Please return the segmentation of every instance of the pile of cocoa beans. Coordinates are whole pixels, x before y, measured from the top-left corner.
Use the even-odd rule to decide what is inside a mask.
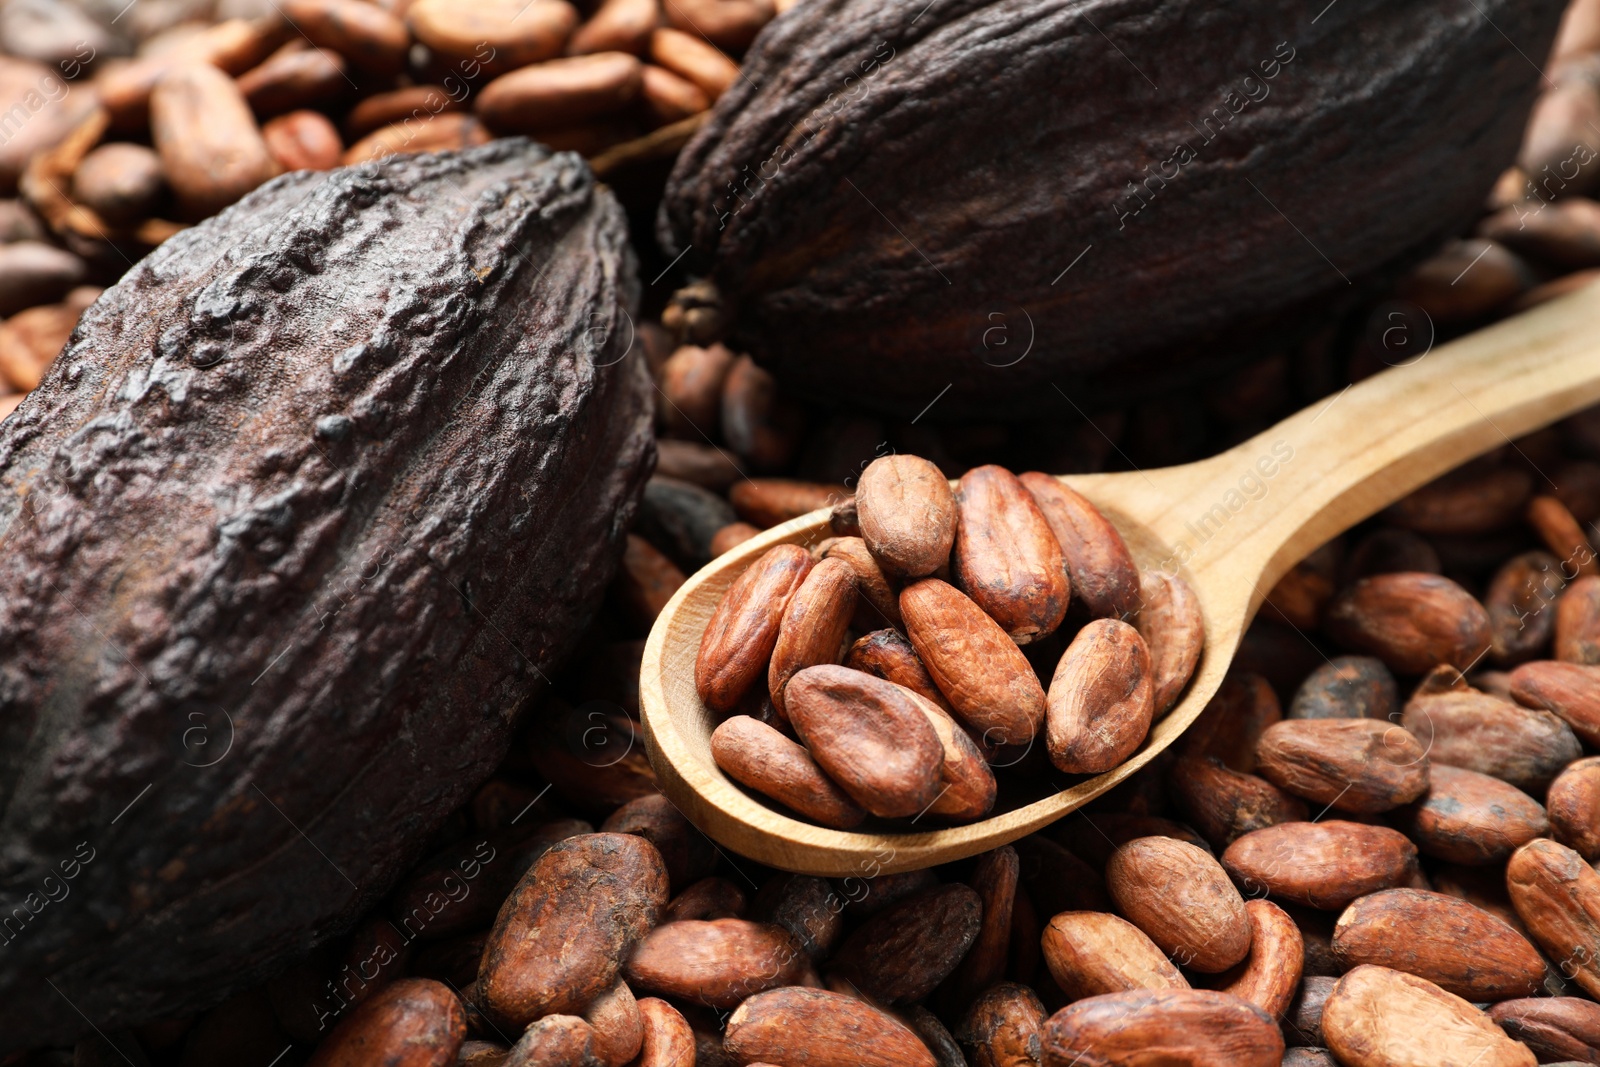
[[[1143,578],[1118,532],[1090,502],[1049,475],[986,465],[966,472],[953,492],[940,468],[922,457],[881,456],[865,468],[852,501],[835,508],[829,523],[837,534],[811,547],[782,544],[763,553],[729,586],[705,629],[694,670],[698,692],[707,708],[727,716],[712,734],[712,757],[731,778],[825,826],[849,829],[871,816],[963,822],[987,816],[998,794],[993,768],[1018,765],[1043,731],[1050,763],[1065,774],[1098,774],[1115,768],[1142,744],[1154,719],[1170,710],[1197,664],[1205,636],[1198,603],[1181,578],[1154,571]],[[1070,614],[1075,635],[1050,668],[1047,690],[1023,650],[1059,633]]]

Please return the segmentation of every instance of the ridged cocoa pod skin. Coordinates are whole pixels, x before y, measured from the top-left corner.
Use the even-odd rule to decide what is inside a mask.
[[[1289,719],[1364,718],[1387,720],[1401,708],[1396,681],[1382,661],[1371,656],[1339,656],[1313,671],[1299,686],[1286,714]]]
[[[1068,911],[1052,917],[1042,936],[1042,953],[1050,974],[1062,991],[1072,1000],[1110,993],[1141,989],[1189,989],[1188,981],[1155,942],[1135,925],[1114,914],[1090,911]]]
[[[1416,862],[1417,848],[1399,832],[1386,827],[1336,820],[1286,823],[1245,834],[1228,846],[1220,861],[1245,894],[1256,895],[1265,892],[1278,901],[1328,910],[1341,909],[1360,896],[1405,884]]]
[[[780,1062],[798,1059],[809,1067],[938,1067],[936,1060],[912,1031],[890,1015],[855,998],[817,989],[789,987],[749,997],[729,1018],[723,1044],[739,1063]]]
[[[1539,839],[1520,848],[1507,865],[1506,886],[1520,920],[1563,977],[1576,982],[1592,997],[1600,996],[1600,875],[1573,850],[1549,839]]]
[[[1468,1002],[1419,977],[1381,967],[1365,965],[1352,970],[1339,981],[1325,1003],[1322,1020],[1323,1036],[1341,1064],[1347,1067],[1388,1067],[1401,1063],[1426,1067],[1452,1067],[1456,1064],[1471,1064],[1475,1067],[1536,1067],[1533,1052],[1508,1038],[1491,1019]]]
[[[947,563],[956,533],[957,511],[954,494],[942,471],[931,462],[920,457],[895,455],[876,458],[861,474],[856,488],[856,503],[862,538],[888,574],[903,579],[915,579],[932,574]]]
[[[6,745],[3,885],[33,886],[87,839],[99,851],[72,888],[86,906],[29,930],[0,961],[0,1040],[68,1041],[86,1022],[39,979],[46,973],[102,1028],[181,1013],[251,984],[364,915],[508,750],[513,712],[581,633],[602,596],[650,461],[648,376],[622,352],[637,291],[622,212],[575,157],[508,140],[453,157],[413,157],[339,172],[288,175],[154,251],[88,310],[39,390],[0,429],[0,529],[10,581],[0,614]],[[89,735],[109,738],[95,761],[68,755]],[[375,267],[374,241],[397,252]],[[154,784],[106,837],[113,818]],[[184,477],[166,475],[181,454]]]
[[[1592,746],[1600,747],[1600,667],[1550,660],[1523,664],[1511,673],[1511,695],[1522,706],[1547,710],[1566,722],[1580,739]]]
[[[1582,755],[1582,749],[1571,729],[1559,718],[1548,712],[1528,709],[1471,689],[1416,695],[1408,703],[1399,724],[1427,748],[1430,765],[1447,764],[1492,775],[1532,795],[1541,794],[1562,768]]]
[[[979,933],[983,906],[977,893],[962,883],[951,883],[913,895],[876,914],[844,940],[830,962],[831,971],[849,978],[867,995],[884,1004],[903,1005],[920,1002],[950,974],[965,956]]]
[[[1191,844],[1164,837],[1148,837],[1129,842],[1114,852],[1106,868],[1106,886],[1119,911],[1183,966],[1205,973],[1219,973],[1245,960],[1251,946],[1251,929],[1244,903],[1222,866],[1207,852]]]
[[[695,668],[696,687],[703,702],[714,711],[731,711],[751,685],[765,672],[779,635],[779,625],[786,605],[813,566],[809,553],[799,545],[778,545],[757,559],[730,585],[708,623],[698,651]]]
[[[1421,675],[1444,663],[1465,671],[1490,647],[1492,636],[1490,620],[1484,607],[1456,583],[1439,575],[1423,573],[1395,573],[1377,575],[1359,580],[1334,601],[1325,624],[1330,635],[1343,646],[1381,658],[1396,673]]]
[[[1551,835],[1558,841],[1573,849],[1591,863],[1600,858],[1600,757],[1588,757],[1571,763],[1551,784],[1546,797]]]
[[[466,1018],[459,999],[445,984],[426,979],[406,978],[385,987],[354,1009],[318,1046],[310,1067],[358,1067],[378,1061],[398,1067],[451,1067],[466,1034]]]
[[[1065,558],[1044,515],[1031,494],[1013,473],[994,464],[969,469],[958,482],[956,538],[952,547],[951,568],[960,588],[1020,645],[1031,644],[1053,633],[1065,617],[1071,593]]]
[[[522,1027],[545,1014],[577,1014],[598,996],[614,986],[630,953],[655,925],[669,898],[666,868],[657,850],[643,838],[626,834],[594,834],[568,839],[545,853],[506,901],[486,942],[478,980],[478,1005],[500,1026]]]
[[[1452,896],[1421,890],[1401,888],[1371,894],[1355,901],[1341,914],[1334,931],[1333,946],[1335,954],[1348,969],[1368,963],[1414,974],[1474,1003],[1534,995],[1544,981],[1545,965],[1537,950],[1519,933],[1496,916]]]
[[[1488,1009],[1488,1014],[1510,1037],[1528,1046],[1542,1063],[1560,1062],[1600,1063],[1600,1004],[1579,997],[1551,997],[1502,1001]]]
[[[1146,1059],[1156,1049],[1170,1062],[1200,1067],[1278,1067],[1285,1045],[1275,1021],[1251,1003],[1231,995],[1208,990],[1143,990],[1085,998],[1070,1005],[1047,1019],[1043,1036],[1043,1067],[1117,1067],[1155,1061]]]
[[[1304,939],[1293,919],[1280,907],[1267,900],[1254,899],[1244,902],[1252,932],[1250,955],[1237,967],[1216,976],[1215,988],[1251,1002],[1274,1018],[1281,1017],[1290,1005],[1300,984],[1305,960]]]
[[[1257,746],[1258,773],[1279,787],[1316,804],[1354,813],[1373,814],[1388,811],[1417,799],[1428,789],[1429,763],[1426,751],[1416,738],[1394,723],[1364,719],[1294,720],[1277,723],[1267,728]]]
[[[1016,983],[1007,982],[997,984],[978,997],[967,1010],[955,1032],[971,1067],[1037,1067],[1042,1055],[1041,1032],[1046,1016],[1045,1007],[1031,988]]]
[[[1117,619],[1095,619],[1080,629],[1058,663],[1048,691],[1046,724],[1048,753],[1053,766],[1068,774],[1094,774],[1112,770],[1135,752],[1147,737],[1154,709],[1152,660],[1147,645],[1134,627]]]
[[[1328,260],[1353,279],[1468,224],[1519,141],[1538,72],[1498,70],[1491,89],[1480,76],[1502,57],[1506,40],[1472,12],[1434,4],[1401,12],[1374,2],[1340,6],[1284,39],[1299,9],[1189,3],[1151,13],[1106,0],[1092,6],[971,0],[936,7],[911,25],[901,9],[867,0],[833,0],[793,10],[764,31],[706,126],[679,157],[661,210],[663,244],[704,257],[736,312],[736,334],[763,343],[751,351],[787,384],[822,396],[836,391],[845,365],[860,399],[913,416],[951,382],[935,416],[1054,411],[1062,404],[1051,380],[1075,398],[1114,375],[1126,391],[1148,387],[1152,371],[1220,337],[1347,286]],[[1562,4],[1495,4],[1484,13],[1535,57],[1550,46]],[[1373,129],[1375,137],[1330,163],[1324,149],[1334,130]],[[1380,26],[1387,48],[1354,47],[1352,28]],[[972,212],[1003,199],[1006,208],[975,229]],[[1271,204],[1315,239],[1298,243]],[[1350,225],[1351,213],[1390,218],[1390,225]],[[1268,143],[1279,150],[1244,163],[1248,146]],[[901,240],[876,210],[881,206],[910,239]],[[1139,72],[1169,71],[1159,90]],[[919,107],[943,116],[936,129],[921,120]],[[1167,313],[1153,317],[1142,310],[1158,296]],[[1258,220],[1241,233],[1241,211]]]
[[[1429,792],[1415,803],[1393,814],[1394,825],[1410,837],[1424,855],[1462,865],[1484,865],[1504,861],[1515,849],[1550,831],[1551,821],[1543,807],[1531,797],[1498,778],[1443,764],[1431,766]]]
[[[629,985],[644,992],[699,1003],[718,1009],[732,1009],[749,996],[780,986],[800,984],[810,965],[800,941],[784,927],[738,919],[720,919],[708,921],[688,920],[657,926],[634,950],[625,968]]]
[[[1051,475],[1029,471],[1018,476],[1040,508],[1055,535],[1068,567],[1073,603],[1094,618],[1109,617],[1127,619],[1140,608],[1140,577],[1138,568],[1119,532],[1091,502]]]

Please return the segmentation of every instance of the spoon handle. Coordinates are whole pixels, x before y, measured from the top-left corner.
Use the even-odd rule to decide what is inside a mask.
[[[1165,569],[1207,573],[1232,575],[1237,596],[1247,596],[1247,617],[1286,570],[1318,546],[1461,463],[1600,401],[1600,285],[1592,287],[1433,349],[1405,365],[1389,368],[1305,409],[1230,450],[1198,463],[1133,475],[1067,479],[1113,496],[1118,507],[1140,517],[1172,547]],[[1537,486],[1549,493],[1555,472],[1534,469]]]

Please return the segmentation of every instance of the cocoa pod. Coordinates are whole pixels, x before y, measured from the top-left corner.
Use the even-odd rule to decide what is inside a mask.
[[[1020,645],[1029,644],[1053,633],[1064,618],[1071,594],[1065,559],[1047,520],[1027,489],[1014,474],[996,465],[976,467],[962,475],[958,485],[956,535],[951,552],[952,570],[961,589]]]
[[[1154,570],[1145,570],[1140,577],[1141,607],[1133,622],[1150,649],[1154,684],[1153,701],[1155,719],[1159,719],[1170,711],[1189,682],[1204,646],[1204,625],[1198,599],[1182,578]]]
[[[359,1067],[379,1059],[396,1067],[451,1067],[466,1035],[466,1021],[460,1001],[450,989],[437,981],[408,977],[389,985],[353,1010],[319,1045],[309,1063],[314,1067]]]
[[[1057,769],[1070,774],[1090,774],[1108,772],[1131,756],[1145,740],[1154,711],[1151,654],[1136,628],[1117,619],[1103,618],[1089,622],[1078,632],[1057,665],[1047,696],[1047,741],[1050,760]]]
[[[886,1013],[852,997],[815,989],[791,987],[758,994],[742,1003],[729,1018],[723,1044],[741,1063],[778,1062],[803,1057],[808,1067],[939,1067],[925,1045],[910,1029]]]
[[[1250,1002],[1274,1018],[1281,1017],[1289,1006],[1299,986],[1304,963],[1304,942],[1298,927],[1283,909],[1268,900],[1252,899],[1244,903],[1251,929],[1251,952],[1244,962],[1216,977],[1216,988]]]
[[[953,492],[940,469],[928,460],[914,456],[890,455],[874,459],[862,473],[857,484],[856,507],[863,541],[888,574],[905,579],[925,578],[944,566],[949,559],[957,527],[957,506]]]
[[[1429,787],[1428,753],[1415,737],[1393,723],[1364,719],[1292,720],[1277,723],[1266,729],[1257,745],[1258,769],[1261,776],[1283,789],[1312,802],[1346,812],[1373,814],[1391,810],[1419,798]]]
[[[1158,836],[1131,841],[1114,852],[1106,867],[1106,886],[1119,911],[1148,935],[1158,946],[1185,966],[1204,973],[1217,973],[1240,963],[1249,952],[1252,932],[1243,900],[1219,862],[1207,852],[1191,844]]]
[[[1030,471],[1018,476],[1046,518],[1066,561],[1073,601],[1094,618],[1130,618],[1140,608],[1140,578],[1138,569],[1119,532],[1091,502],[1051,475]]]
[[[329,170],[339,165],[343,155],[344,147],[336,129],[326,117],[316,111],[291,111],[268,121],[262,128],[262,137],[275,163],[283,170]]]
[[[1253,895],[1264,893],[1277,900],[1327,910],[1340,910],[1358,897],[1404,884],[1416,864],[1417,848],[1400,833],[1390,828],[1336,820],[1313,823],[1303,822],[1285,823],[1252,832],[1235,840],[1222,854],[1221,863],[1243,892]]]
[[[58,803],[77,772],[33,778],[24,759],[11,767],[14,803],[49,807],[52,819],[11,835],[12,876],[31,884],[89,839],[99,854],[72,888],[87,900],[104,900],[11,945],[0,986],[51,976],[96,1023],[115,1028],[145,1014],[174,1015],[262,979],[301,944],[291,932],[341,929],[415,860],[436,828],[498,764],[512,742],[512,712],[575,641],[601,596],[649,462],[648,385],[642,369],[585,343],[593,312],[620,323],[635,297],[621,211],[575,161],[511,140],[449,158],[413,158],[358,171],[290,175],[159,247],[86,311],[75,336],[22,411],[0,424],[8,565],[52,577],[45,585],[11,588],[5,662],[34,664],[9,692],[17,713],[52,738],[116,735],[90,801]],[[88,424],[123,426],[100,443],[137,436],[148,463],[185,455],[186,477],[117,492],[76,483]],[[70,1040],[85,1018],[21,987],[6,1004],[28,1020],[0,1032]],[[62,556],[40,546],[44,513],[83,530],[75,516],[92,514],[119,532]],[[112,841],[102,831],[169,760],[182,767],[183,787],[151,789]],[[153,375],[191,400],[152,408],[128,382]],[[53,629],[63,596],[97,619],[98,633]],[[540,267],[563,278],[558,307],[524,291]],[[85,990],[61,965],[120,976]],[[378,239],[405,254],[374,272],[370,252]],[[472,664],[470,671],[399,670],[422,661]],[[115,658],[75,653],[83,640],[122,650]],[[525,508],[551,510],[553,525],[520,523]],[[59,765],[55,742],[39,741],[33,756]],[[489,187],[514,195],[511,208],[480,199]],[[170,724],[205,725],[176,746]],[[161,924],[131,922],[148,907],[167,917]],[[228,774],[188,773],[224,757]],[[241,807],[240,780],[256,799]]]
[[[745,57],[743,75],[679,158],[666,192],[661,230],[672,255],[689,247],[738,312],[733,331],[787,384],[820,397],[837,391],[842,364],[817,354],[850,352],[848,377],[862,401],[912,416],[953,381],[938,410],[952,417],[1044,411],[1061,402],[1051,383],[1066,373],[1073,398],[1183,364],[1292,307],[1346,286],[1329,261],[1353,279],[1476,218],[1481,200],[1521,135],[1521,120],[1487,104],[1479,74],[1501,54],[1505,39],[1477,21],[1343,3],[1289,44],[1255,8],[1175,15],[1160,28],[1131,29],[1136,70],[1069,7],[1025,11],[995,4],[948,10],[908,35],[895,14],[864,0],[801,5],[772,24]],[[1338,130],[1383,124],[1402,112],[1420,128],[1485,131],[1484,153],[1439,189],[1440,152],[1374,144],[1340,158],[1336,175],[1309,142],[1240,167],[1208,161],[1208,142],[1289,143],[1305,114]],[[974,180],[955,144],[974,158],[1001,158],[1029,146],[1006,180],[1008,216],[977,234],[951,206],[950,186]],[[1345,48],[1346,28],[1382,18],[1391,47],[1352,54],[1383,107],[1296,55]],[[1382,203],[1408,203],[1404,218],[1378,234],[1339,223],[1346,219],[1301,179],[1312,172]],[[1221,216],[1246,176],[1328,254],[1279,241],[1282,218],[1263,203],[1275,226],[1247,236]],[[1097,277],[1128,279],[1180,312],[1153,318],[1101,283],[1051,284],[1088,245]],[[1561,4],[1485,11],[1537,56],[1553,36]],[[1242,135],[1210,87],[1237,81],[1247,71],[1255,100],[1287,84],[1297,102],[1295,119],[1271,102],[1249,112]],[[907,99],[926,100],[948,118],[935,136],[871,137]],[[974,360],[998,345],[994,315],[1035,340],[1027,359]],[[1530,105],[1538,88],[1535,70],[1501,74],[1495,98]],[[1192,73],[1176,100],[1140,75],[1153,65],[1183,65]],[[875,209],[888,196],[918,225],[911,244],[898,239]],[[945,282],[956,275],[981,279],[989,304],[958,306]],[[1174,113],[1128,127],[1128,101],[1172,101]],[[1074,109],[1038,96],[1040,84],[1065,68]],[[1173,145],[1171,158],[1147,171],[1137,145]],[[971,42],[1002,38],[1013,41],[1002,65]],[[1439,198],[1415,205],[1405,192],[1432,181]],[[1424,97],[1412,78],[1419,65],[1438,72]],[[970,75],[998,95],[979,101],[965,95]],[[954,83],[929,84],[932,70],[964,72]],[[1204,37],[1209,45],[1199,57],[1176,43]],[[1002,108],[989,100],[1039,100],[1032,108]],[[1208,270],[1222,247],[1231,269]],[[1251,101],[1233,92],[1228,106],[1245,110]],[[1063,173],[1075,175],[1068,196],[1058,184]],[[841,112],[850,132],[835,134]]]
[[[1228,994],[1206,990],[1142,990],[1091,997],[1075,1002],[1047,1019],[1043,1035],[1043,1067],[1131,1067],[1147,1060],[1148,1051],[1157,1049],[1171,1061],[1197,1067],[1278,1067],[1285,1045],[1275,1021],[1254,1005]]]
[[[1535,551],[1521,554],[1506,562],[1493,576],[1484,601],[1491,622],[1492,634],[1492,655],[1497,664],[1508,666],[1536,657],[1547,648],[1554,632],[1555,612],[1551,609],[1564,584],[1557,559],[1546,552]]]
[[[1554,642],[1555,659],[1562,661],[1592,666],[1600,665],[1600,577],[1582,577],[1567,587],[1557,602]]]
[[[1264,779],[1232,770],[1213,757],[1192,757],[1184,756],[1172,764],[1170,783],[1176,803],[1182,813],[1214,847],[1225,848],[1242,835],[1281,823],[1306,821],[1310,814],[1304,802],[1284,792]]]
[[[1090,911],[1067,911],[1052,917],[1042,936],[1042,954],[1053,980],[1071,1000],[1111,993],[1143,989],[1187,989],[1190,985],[1158,945],[1137,926],[1115,915]]]
[[[204,63],[180,67],[162,77],[150,95],[151,136],[167,179],[176,197],[180,211],[188,218],[200,219],[214,214],[273,177],[278,171],[246,102],[235,82],[221,71]]]
[[[636,57],[619,51],[559,58],[514,70],[491,81],[476,97],[473,110],[484,125],[499,134],[530,133],[586,122],[620,111],[639,95],[643,67]]]
[[[1326,623],[1329,634],[1342,645],[1378,657],[1399,674],[1423,674],[1441,663],[1465,670],[1487,651],[1493,637],[1486,609],[1456,583],[1439,575],[1419,573],[1394,573],[1362,578],[1337,598],[1330,609]]]
[[[1391,717],[1400,710],[1397,683],[1381,660],[1368,656],[1340,656],[1317,668],[1301,683],[1292,700],[1286,717],[1292,719],[1365,718],[1392,721]]]
[[[1487,1013],[1510,1037],[1529,1047],[1542,1063],[1566,1062],[1600,1063],[1600,1004],[1573,996],[1502,1001],[1490,1007]]]
[[[1378,966],[1362,965],[1342,977],[1325,1003],[1322,1019],[1323,1035],[1340,1063],[1349,1067],[1386,1067],[1400,1062],[1425,1067],[1445,1067],[1469,1063],[1484,1067],[1534,1067],[1536,1060],[1529,1049],[1509,1039],[1482,1011],[1422,978]]]
[[[520,1027],[543,1015],[576,1013],[616,984],[625,961],[656,923],[668,900],[667,872],[657,850],[642,838],[624,834],[597,834],[568,839],[552,848],[536,863],[502,907],[486,945],[478,983],[478,1003],[491,1018],[503,1025]]]
[[[1522,665],[1512,672],[1510,679],[1511,696],[1521,705],[1551,712],[1567,723],[1578,738],[1592,746],[1600,746],[1600,668],[1559,661],[1538,661]]]
[[[1475,1003],[1531,995],[1541,988],[1546,967],[1537,950],[1523,936],[1500,919],[1458,898],[1437,893],[1401,888],[1374,893],[1356,900],[1340,916],[1333,935],[1333,951],[1347,969],[1370,963],[1424,978],[1445,990]]]
[[[477,0],[472,5],[460,5],[447,0],[415,0],[405,7],[405,19],[414,37],[442,60],[459,67],[472,62],[475,73],[488,78],[560,56],[579,21],[577,10],[564,0]]]
[[[776,478],[744,478],[729,491],[729,498],[740,518],[764,529],[777,525],[819,509],[835,505],[843,494],[836,487],[815,483]]]
[[[714,711],[726,712],[735,707],[758,677],[765,672],[779,636],[779,624],[789,599],[813,567],[810,555],[798,545],[778,545],[766,552],[735,579],[723,596],[706,627],[697,655],[695,670],[696,687],[702,701]]]
[[[718,1009],[731,1009],[750,996],[781,986],[798,985],[809,969],[809,961],[797,937],[781,926],[732,918],[707,921],[690,920],[664,924],[651,931],[633,952],[625,967],[628,982],[647,993],[700,1003]]]
[[[377,76],[392,76],[403,72],[411,38],[403,22],[384,8],[357,0],[285,0],[278,11],[312,44],[336,52],[364,71]]]
[[[1529,471],[1521,466],[1479,462],[1449,472],[1407,495],[1381,513],[1384,519],[1401,528],[1425,535],[1448,536],[1483,534],[1513,525],[1521,518],[1533,491],[1533,478]]]
[[[1415,695],[1404,710],[1400,725],[1426,747],[1431,765],[1446,764],[1491,775],[1537,796],[1563,767],[1581,755],[1581,747],[1569,726],[1548,712],[1520,708],[1510,702],[1470,690]]]
[[[1007,981],[992,986],[974,1001],[963,1016],[955,1035],[965,1050],[971,1067],[1037,1067],[1042,1056],[1041,1033],[1046,1016],[1045,1008],[1031,988]]]
[[[966,596],[942,581],[929,578],[908,586],[900,593],[900,607],[909,640],[958,719],[981,735],[981,744],[1025,744],[1032,740],[1044,723],[1046,712],[1045,694],[1030,664],[1002,628]]]
[[[165,187],[165,181],[159,156],[149,148],[125,142],[102,144],[85,155],[72,176],[73,197],[77,202],[90,208],[112,226],[130,226],[154,214]]]
[[[1551,834],[1556,840],[1578,852],[1584,859],[1592,863],[1600,858],[1600,757],[1588,757],[1569,764],[1549,787],[1546,800]]]
[[[1600,875],[1573,850],[1549,839],[1538,839],[1518,849],[1507,864],[1506,884],[1513,906],[1533,940],[1541,947],[1564,978],[1574,981],[1592,997],[1600,994]]]
[[[722,770],[738,782],[789,807],[814,822],[835,829],[850,829],[860,824],[867,814],[823,772],[805,749],[769,725],[739,714],[724,721],[711,735],[712,758]]]
[[[982,903],[977,893],[967,886],[957,883],[932,888],[904,899],[875,914],[845,939],[831,960],[832,972],[846,977],[877,1002],[902,1006],[923,1000],[952,973],[974,943],[982,923]]]
[[[656,998],[642,998],[637,1002],[644,1022],[642,1043],[636,1067],[687,1067],[694,1062],[695,1049],[693,1032],[681,1013],[666,1001]]]
[[[780,717],[786,714],[786,688],[793,676],[805,668],[837,662],[857,601],[855,570],[850,564],[840,559],[824,559],[809,571],[784,606],[768,671],[769,696]]]
[[[817,763],[855,802],[872,814],[887,818],[912,817],[924,811],[938,798],[944,754],[940,738],[916,697],[904,689],[870,675],[831,664],[806,668],[790,680],[787,693],[788,718]]]
[[[1509,784],[1491,776],[1442,764],[1432,765],[1428,792],[1413,805],[1395,813],[1395,825],[1410,837],[1424,855],[1463,865],[1481,865],[1502,862],[1516,849],[1549,831],[1552,821],[1536,800]]]
[[[855,642],[845,656],[844,665],[896,683],[948,711],[950,706],[917,656],[909,641],[896,629],[883,629],[868,633]],[[898,617],[898,603],[895,610]]]

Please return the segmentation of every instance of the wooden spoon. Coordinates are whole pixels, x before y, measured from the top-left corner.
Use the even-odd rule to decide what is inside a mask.
[[[826,510],[804,515],[749,540],[697,572],[668,603],[652,629],[642,658],[641,701],[647,749],[665,794],[706,834],[744,856],[783,870],[827,876],[871,876],[931,866],[993,849],[1057,820],[1130,776],[1173,742],[1197,717],[1218,689],[1244,632],[1267,593],[1288,569],[1321,544],[1455,466],[1600,400],[1600,291],[1599,284],[1442,346],[1408,364],[1388,369],[1315,404],[1251,439],[1208,460],[1165,469],[1061,478],[1096,504],[1119,529],[1142,568],[1162,567],[1180,572],[1201,600],[1207,645],[1183,701],[1152,730],[1144,746],[1121,766],[1042,799],[967,825],[905,833],[838,831],[800,821],[736,785],[714,765],[708,739],[718,721],[698,699],[693,668],[704,627],[726,588],[755,558],[780,542],[811,544],[829,535]]]

